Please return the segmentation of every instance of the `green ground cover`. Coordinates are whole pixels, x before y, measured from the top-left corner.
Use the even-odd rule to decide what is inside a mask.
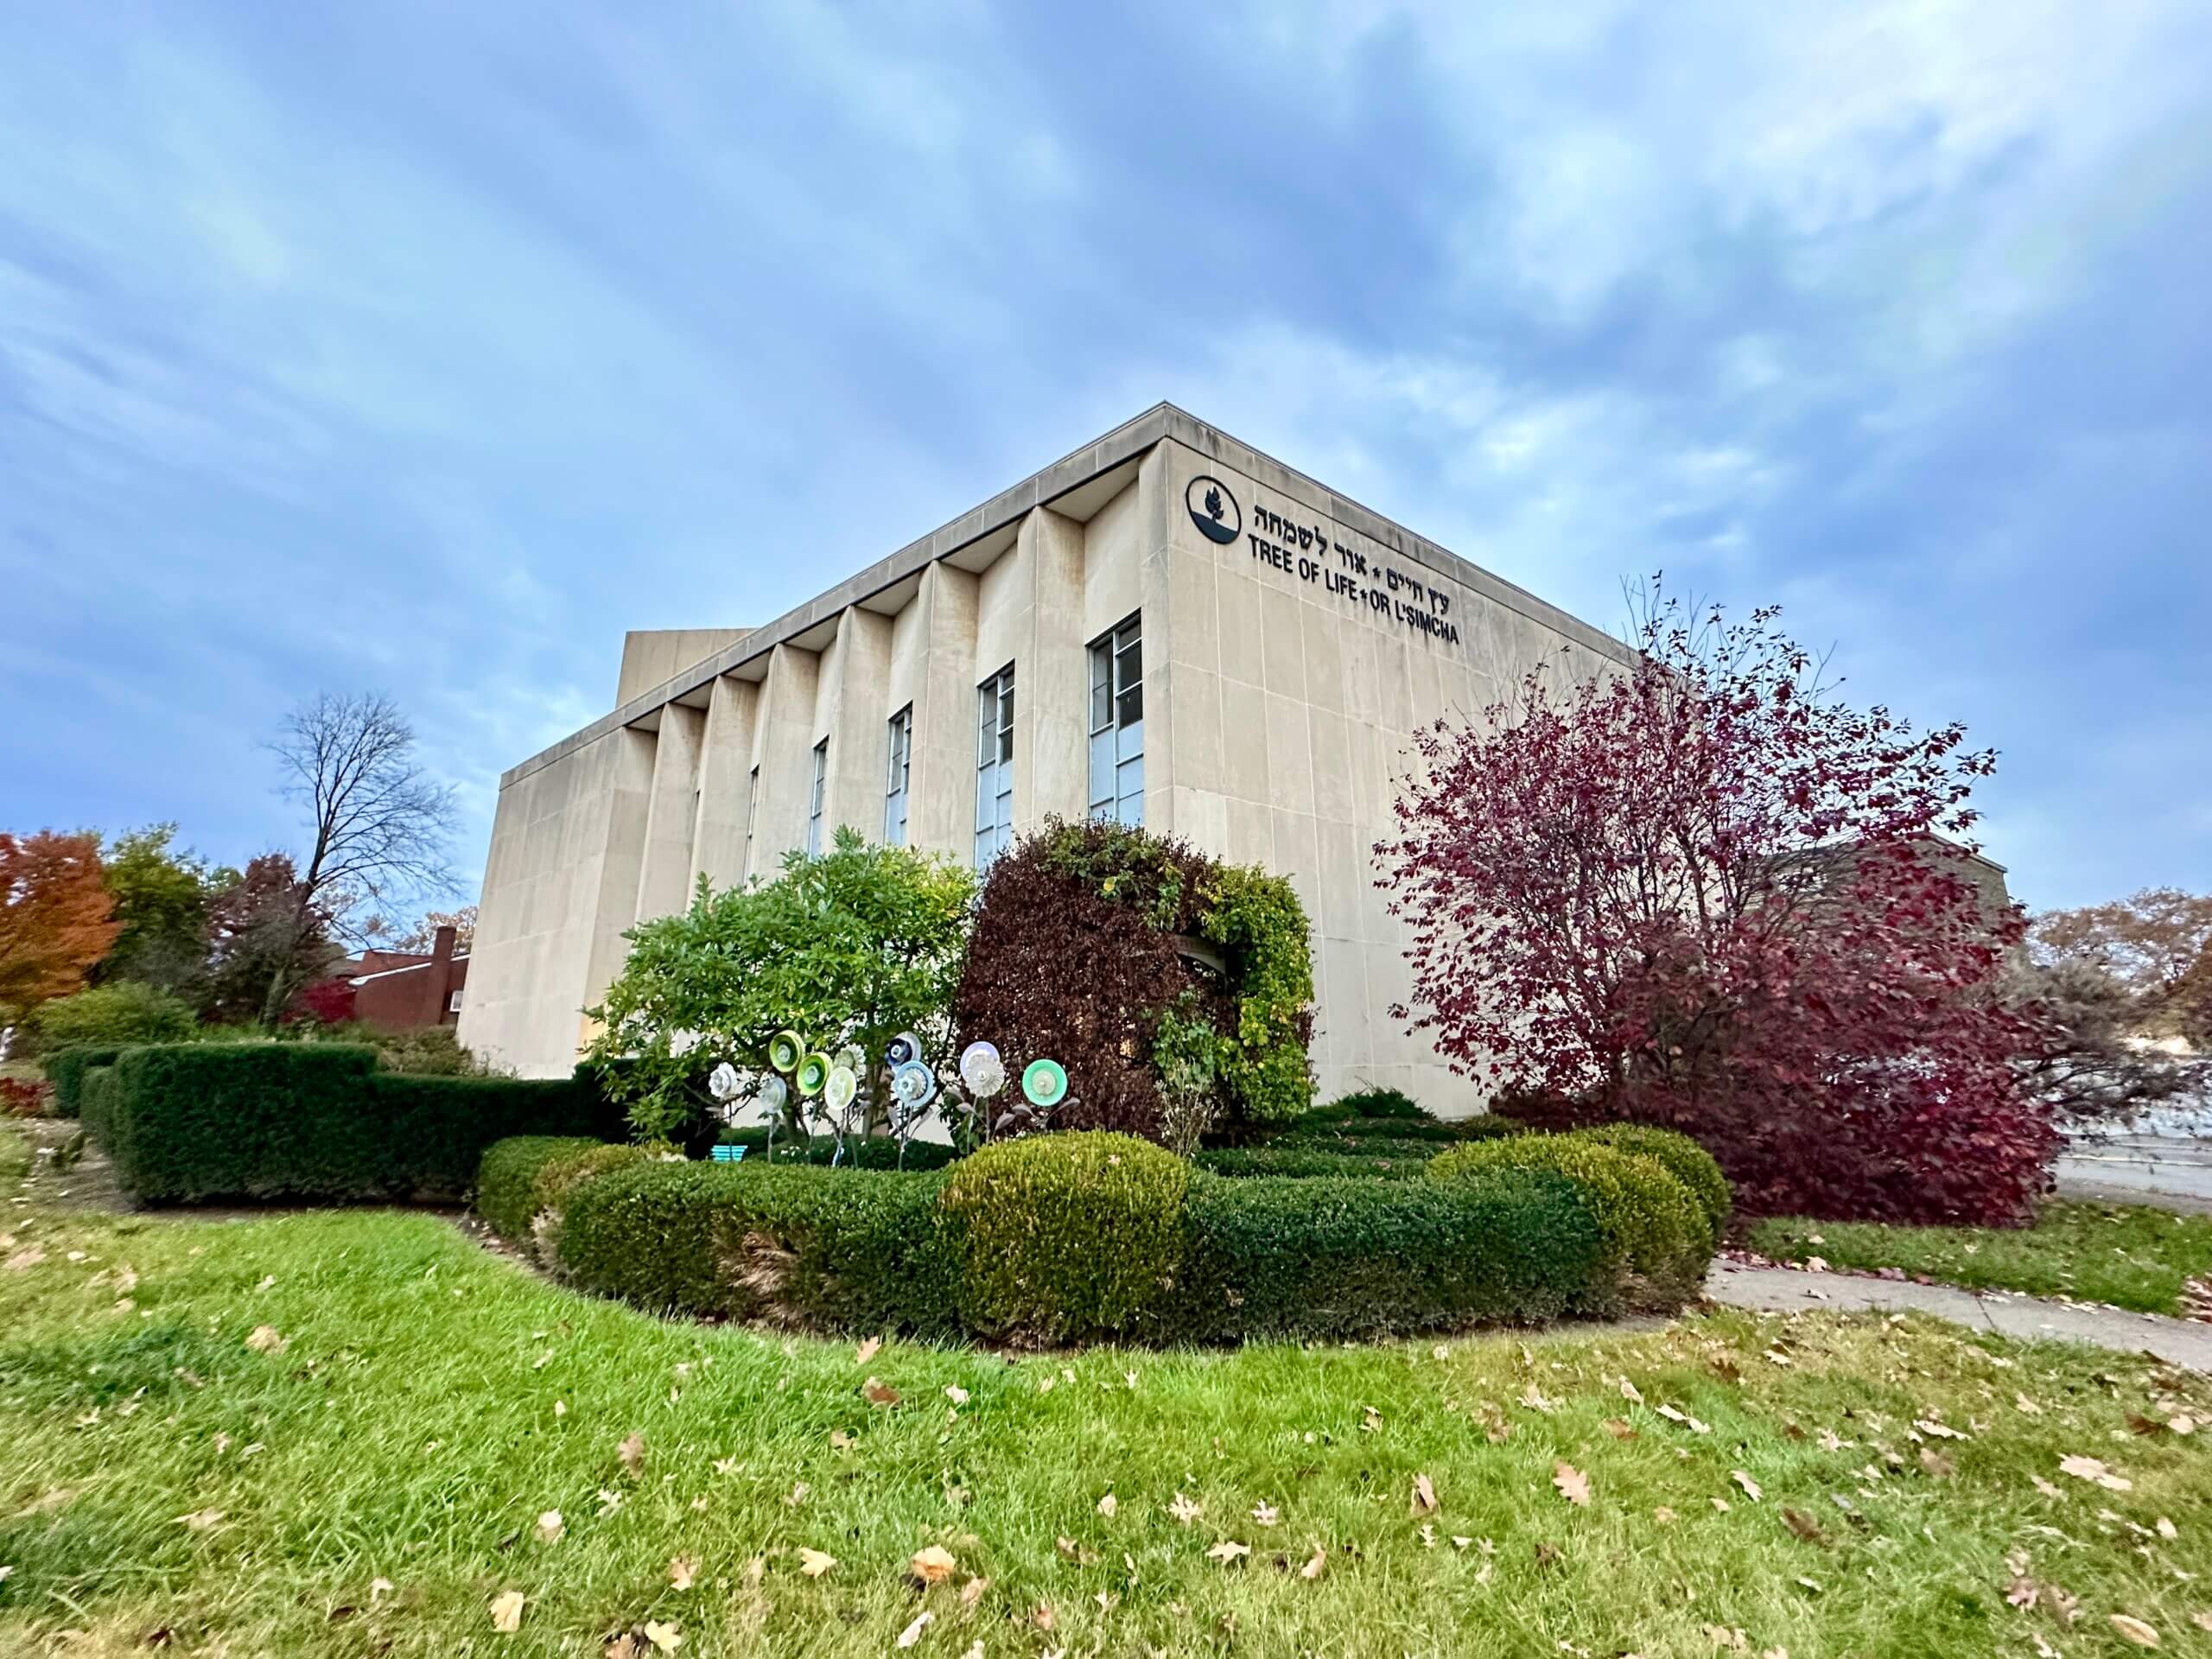
[[[895,1654],[904,1631],[920,1656],[1198,1654],[1937,1655],[2137,1652],[2113,1618],[2143,1620],[2172,1652],[2200,1650],[2212,1605],[2212,1383],[2133,1357],[2004,1342],[1923,1320],[1713,1313],[1659,1327],[1326,1348],[1006,1356],[659,1321],[549,1285],[432,1215],[356,1209],[222,1219],[115,1216],[49,1204],[45,1175],[0,1212],[0,1653],[29,1655],[600,1656],[652,1628],[690,1656]],[[944,1583],[920,1587],[909,1564],[931,1548],[951,1558]],[[500,1634],[493,1609],[519,1595],[518,1629]]]
[[[1834,1268],[1893,1268],[1972,1288],[2002,1288],[2107,1303],[2139,1311],[2172,1314],[2182,1311],[2187,1281],[2212,1275],[2212,1218],[2180,1216],[2150,1207],[2055,1200],[2044,1205],[2033,1225],[2018,1230],[1897,1226],[1777,1218],[1759,1222],[1747,1234],[1750,1248],[1780,1261],[1801,1262],[1817,1256]]]

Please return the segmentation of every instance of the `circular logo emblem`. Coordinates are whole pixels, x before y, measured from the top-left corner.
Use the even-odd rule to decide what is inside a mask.
[[[1210,540],[1224,545],[1235,543],[1242,534],[1241,509],[1229,489],[1217,480],[1208,475],[1199,475],[1192,479],[1186,489],[1186,508],[1194,524]]]

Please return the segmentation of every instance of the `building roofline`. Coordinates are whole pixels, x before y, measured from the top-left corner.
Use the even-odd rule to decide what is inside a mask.
[[[1163,401],[804,603],[629,701],[501,774],[502,790],[619,728],[632,725],[861,602],[1079,488],[1169,438],[1246,474],[1274,474],[1269,486],[1450,579],[1624,664],[1635,661],[1633,650],[1611,636],[1312,478]]]
[[[346,982],[355,987],[385,977],[424,970],[437,964],[437,959],[433,959],[350,977]],[[448,963],[467,962],[469,958],[469,951],[458,951],[445,960]]]

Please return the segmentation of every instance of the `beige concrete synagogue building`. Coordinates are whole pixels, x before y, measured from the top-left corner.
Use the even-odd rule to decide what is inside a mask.
[[[1476,717],[1541,660],[1588,676],[1629,654],[1609,636],[1169,405],[1161,404],[765,626],[628,634],[613,711],[503,775],[459,1035],[472,1051],[527,1076],[566,1073],[591,1031],[586,1014],[620,967],[633,924],[684,907],[701,874],[720,887],[772,874],[787,849],[827,846],[836,825],[983,865],[1046,817],[1110,816],[1290,876],[1313,928],[1318,1006],[1313,1060],[1323,1098],[1363,1084],[1398,1085],[1437,1110],[1472,1109],[1483,1096],[1388,1014],[1409,992],[1400,927],[1373,885],[1370,848],[1390,831],[1394,781],[1410,765],[1412,731],[1447,712]]]

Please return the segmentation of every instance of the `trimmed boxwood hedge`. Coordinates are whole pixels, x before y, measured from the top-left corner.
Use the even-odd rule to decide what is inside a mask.
[[[58,1116],[74,1118],[82,1116],[83,1080],[91,1069],[111,1065],[122,1050],[118,1047],[93,1047],[79,1046],[62,1049],[44,1057],[40,1062],[52,1087],[54,1109]]]
[[[1687,1135],[1655,1126],[1617,1122],[1574,1132],[1575,1136],[1654,1159],[1682,1183],[1707,1219],[1713,1242],[1718,1243],[1732,1209],[1732,1189],[1717,1161],[1704,1147]]]
[[[1302,1178],[1350,1176],[1401,1180],[1422,1175],[1430,1159],[1439,1148],[1421,1144],[1416,1152],[1359,1155],[1291,1146],[1269,1145],[1253,1147],[1220,1149],[1198,1153],[1192,1160],[1194,1167],[1218,1176],[1240,1179],[1268,1176]]]
[[[821,1329],[977,1336],[1030,1344],[1103,1338],[1217,1342],[1240,1338],[1344,1339],[1675,1305],[1694,1290],[1711,1254],[1710,1233],[1688,1189],[1660,1163],[1586,1137],[1529,1135],[1470,1145],[1451,1154],[1436,1179],[1378,1179],[1363,1161],[1318,1155],[1298,1173],[1217,1175],[1128,1136],[1086,1132],[1039,1136],[993,1147],[946,1172],[882,1172],[798,1164],[667,1162],[644,1148],[537,1138],[493,1147],[479,1184],[480,1209],[511,1237],[536,1233],[556,1270],[583,1287],[664,1313],[760,1319]],[[1265,1151],[1205,1154],[1213,1160],[1264,1158]]]
[[[530,1236],[531,1223],[540,1207],[535,1194],[539,1173],[552,1161],[600,1150],[609,1144],[588,1137],[521,1135],[498,1141],[483,1154],[475,1185],[474,1206],[480,1216],[497,1232],[512,1242],[526,1242]]]
[[[1588,1307],[1604,1253],[1595,1217],[1571,1180],[1542,1172],[1498,1171],[1450,1183],[1382,1181],[1346,1178],[1231,1179],[1200,1173],[1192,1178],[1185,1211],[1185,1258],[1181,1283],[1170,1315],[1170,1334],[1198,1342],[1264,1337],[1309,1339],[1371,1338],[1489,1323],[1531,1324]]]
[[[1714,1246],[1710,1226],[1688,1189],[1657,1160],[1576,1135],[1525,1135],[1466,1145],[1446,1153],[1428,1164],[1430,1179],[1446,1185],[1496,1169],[1549,1170],[1573,1180],[1592,1211],[1623,1300],[1630,1307],[1662,1308],[1677,1306],[1700,1284]]]
[[[906,1331],[918,1335],[949,1337],[958,1333],[957,1258],[937,1203],[945,1178],[939,1173],[880,1173],[649,1160],[632,1163],[582,1182],[571,1191],[559,1217],[557,1253],[562,1272],[582,1287],[656,1312],[763,1319],[831,1330]]]
[[[484,1151],[497,1141],[524,1133],[605,1136],[620,1120],[585,1077],[540,1081],[380,1073],[373,1049],[327,1042],[156,1045],[123,1050],[110,1066],[86,1068],[77,1087],[90,1111],[86,1129],[108,1152],[123,1189],[138,1202],[157,1205],[224,1199],[365,1200],[460,1198],[474,1184]]]

